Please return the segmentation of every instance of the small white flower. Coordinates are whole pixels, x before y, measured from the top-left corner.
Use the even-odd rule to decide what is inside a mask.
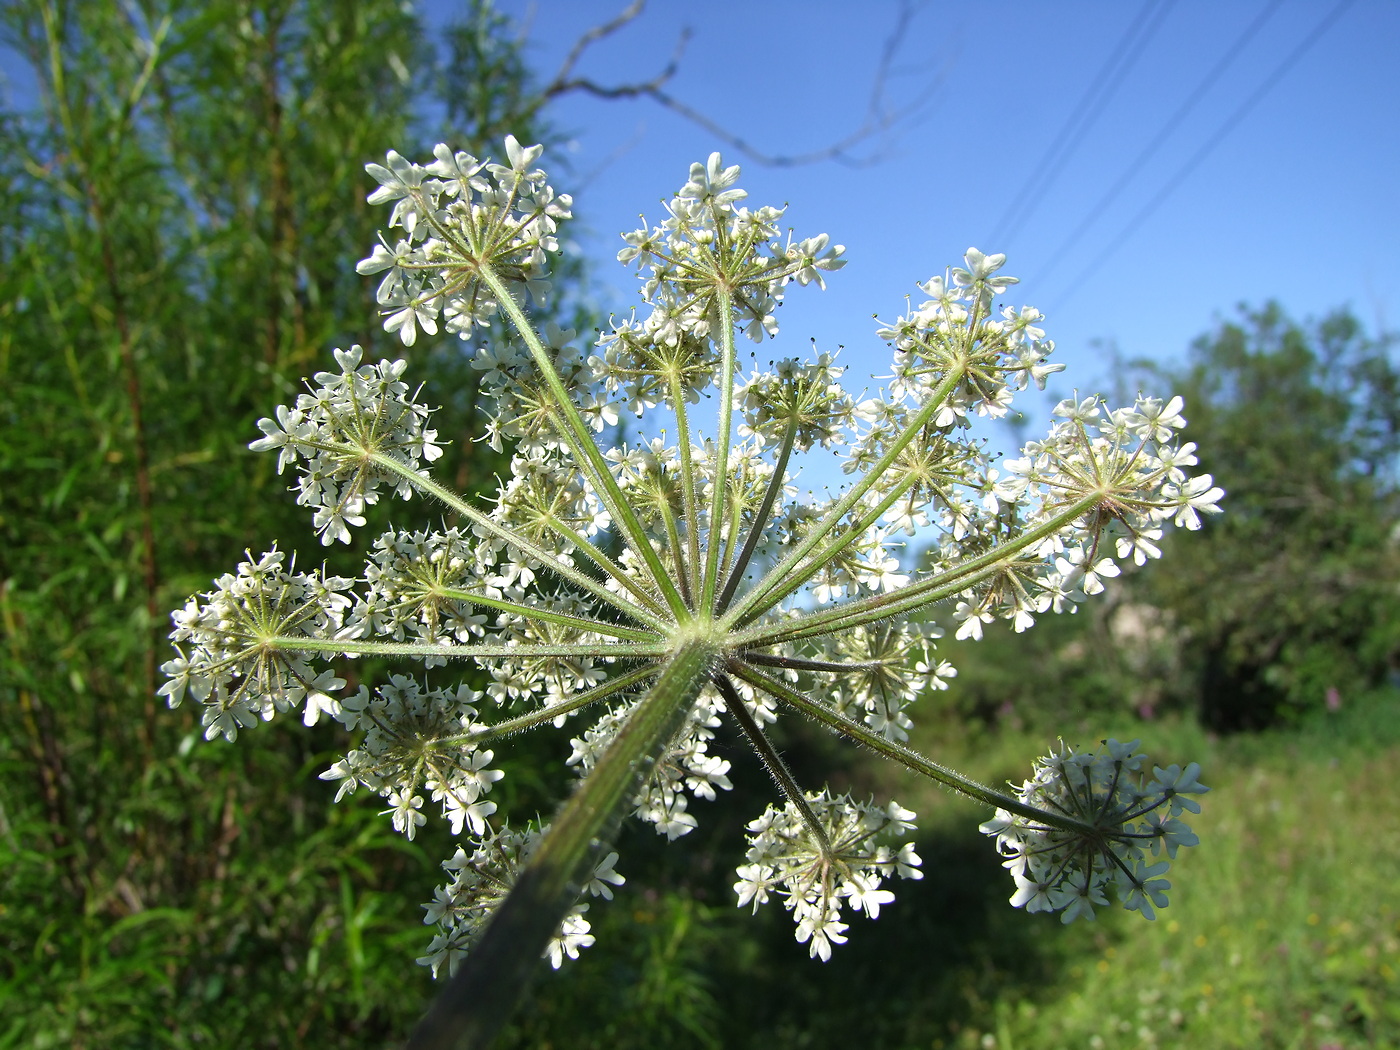
[[[559,969],[565,956],[571,959],[577,959],[579,951],[583,948],[591,946],[595,941],[590,925],[581,913],[587,911],[588,905],[579,905],[565,920],[559,932],[550,942],[546,950],[552,969]]]

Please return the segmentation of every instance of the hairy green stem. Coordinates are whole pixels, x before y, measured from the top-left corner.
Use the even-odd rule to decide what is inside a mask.
[[[535,331],[507,285],[489,265],[483,265],[479,271],[482,279],[497,297],[499,303],[524,341],[555,399],[566,424],[561,434],[582,467],[587,468],[600,496],[634,552],[643,560],[675,616],[685,619],[690,616],[679,591],[667,572],[656,551],[583,420],[550,357],[548,349]]]
[[[550,528],[569,542],[575,550],[589,559],[611,578],[629,591],[637,600],[660,616],[666,615],[666,610],[656,597],[628,572],[605,554],[597,545],[560,522],[551,520],[549,524]]]
[[[903,450],[933,417],[963,377],[963,370],[953,369],[942,381],[885,453],[845,495],[826,514],[803,541],[769,570],[749,594],[727,613],[725,621],[728,625],[745,622],[753,610],[770,608],[786,594],[793,592],[820,568],[820,563],[808,564],[803,575],[795,571],[806,557],[880,478]],[[775,590],[778,596],[769,600]]]
[[[548,829],[514,886],[408,1042],[406,1050],[485,1050],[515,1007],[550,940],[573,905],[626,810],[664,752],[682,728],[712,669],[713,649],[709,640],[697,638],[681,643],[590,774],[583,779]]]
[[[546,607],[524,605],[455,588],[443,588],[431,592],[436,596],[509,613],[531,621],[547,622],[609,637],[645,641],[659,639],[657,633],[553,611]]]
[[[371,456],[375,464],[403,478],[419,490],[440,500],[455,512],[539,563],[553,573],[594,595],[624,614],[653,627],[660,627],[664,623],[657,615],[634,604],[574,567],[558,559],[555,553],[536,544],[486,515],[449,489],[426,476],[419,474],[406,464],[384,453],[375,453]]]
[[[453,659],[476,658],[594,657],[600,659],[611,658],[655,658],[667,654],[668,646],[664,644],[619,643],[609,645],[587,644],[537,644],[473,643],[447,646],[430,643],[360,641],[352,639],[319,638],[307,636],[272,636],[258,638],[250,651],[267,650],[290,652],[318,652],[332,654],[420,657],[437,657]]]
[[[1087,823],[1030,806],[1011,796],[988,787],[879,734],[865,726],[829,709],[773,676],[741,664],[732,669],[746,681],[821,723],[889,758],[972,799],[1042,823],[1085,836],[1098,836],[1098,830]]]
[[[592,689],[574,695],[567,700],[533,712],[487,726],[477,726],[466,732],[432,740],[433,746],[447,746],[465,744],[477,745],[528,730],[552,721],[562,715],[570,714],[596,702],[618,694],[639,683],[655,676],[658,672],[654,665],[649,664],[611,679]]]
[[[715,675],[714,681],[727,706],[765,767],[779,787],[784,796],[796,809],[826,858],[830,859],[833,853],[829,836],[810,805],[802,789],[771,742],[748,710],[741,696],[727,675]]]
[[[733,303],[729,292],[721,289],[717,294],[721,348],[721,369],[718,386],[719,396],[719,421],[713,469],[711,506],[709,516],[709,540],[706,553],[699,608],[706,616],[714,609],[718,582],[720,549],[720,525],[725,515],[725,502],[728,491],[728,458],[731,440],[733,387],[736,364],[735,357]]]
[[[774,504],[783,487],[786,468],[796,437],[798,418],[795,412],[787,423],[774,471],[736,562],[732,566],[716,606],[717,613],[723,613],[731,601],[742,576],[760,542],[763,530],[767,524]]]
[[[700,524],[695,484],[695,472],[692,460],[688,413],[679,377],[672,371],[668,378],[677,421],[678,432],[677,441],[681,464],[682,495],[685,514],[688,553],[689,587],[692,594],[697,593],[701,587],[698,575],[700,564]],[[681,553],[677,550],[677,561]]]
[[[957,568],[895,591],[846,602],[818,613],[802,615],[773,624],[756,625],[737,633],[733,639],[742,644],[761,646],[827,634],[898,615],[907,614],[950,597],[986,578],[1004,570],[1019,554],[1081,517],[1104,498],[1096,493],[1082,498],[1054,517],[1019,536],[1014,540],[961,564]]]

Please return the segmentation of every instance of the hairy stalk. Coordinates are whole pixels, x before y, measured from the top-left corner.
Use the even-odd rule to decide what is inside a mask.
[[[736,633],[736,638],[747,644],[762,646],[821,635],[834,631],[879,621],[888,617],[918,611],[950,597],[1001,571],[1022,551],[1035,546],[1049,535],[1084,516],[1101,500],[1096,494],[1082,499],[1043,525],[1027,531],[1015,540],[962,563],[958,568],[893,592],[845,602],[823,612],[803,615],[767,628],[749,628]]]
[[[595,580],[559,559],[555,554],[491,519],[449,489],[422,475],[392,456],[376,452],[372,457],[375,464],[385,470],[402,477],[419,490],[436,498],[473,523],[539,562],[561,578],[583,589],[623,613],[651,626],[659,626],[663,623],[655,614],[627,601]],[[622,579],[629,581],[630,587],[640,587],[624,573]]]
[[[802,542],[771,568],[740,603],[729,610],[723,619],[726,625],[745,624],[761,611],[772,607],[799,588],[820,568],[819,564],[810,564],[800,573],[796,571],[806,557],[875,484],[899,455],[935,415],[962,378],[961,372],[951,371],[940,383],[889,449],[862,478],[849,489],[823,516]]]
[[[504,311],[527,346],[556,400],[556,407],[562,414],[567,424],[561,435],[581,464],[585,466],[629,545],[648,567],[652,580],[665,597],[673,613],[682,619],[688,615],[684,602],[676,586],[670,579],[646,533],[617,483],[552,362],[547,348],[537,334],[509,289],[489,266],[482,266],[481,278],[498,298]]]
[[[786,800],[796,808],[808,830],[827,858],[832,857],[832,846],[825,828],[812,809],[802,789],[776,749],[749,712],[737,690],[726,674],[714,675],[714,682],[725,702],[758,757],[778,786]]]
[[[709,675],[714,654],[707,640],[698,638],[679,647],[589,777],[582,782],[558,814],[510,893],[468,956],[409,1039],[408,1050],[485,1050],[522,996],[550,937],[576,898],[590,869],[613,834],[625,806],[680,729]]]
[[[715,296],[718,309],[721,359],[718,387],[723,393],[719,401],[719,417],[714,474],[717,481],[712,487],[712,497],[709,515],[709,543],[706,553],[699,607],[706,620],[714,613],[721,544],[719,535],[720,523],[724,521],[727,487],[722,481],[730,476],[728,467],[732,422],[732,400],[728,393],[733,388],[735,369],[734,322],[732,297],[727,289],[720,288]]]
[[[1093,834],[1096,830],[1090,824],[1049,813],[1026,805],[1015,798],[986,786],[874,732],[864,726],[830,710],[774,677],[752,668],[738,667],[735,673],[752,685],[790,705],[802,713],[908,768],[975,800],[1076,833]]]
[[[739,556],[730,569],[716,606],[717,614],[723,614],[733,597],[745,570],[760,542],[777,497],[783,487],[786,469],[796,436],[798,421],[795,414],[789,421],[785,430],[774,471],[747,535]]]

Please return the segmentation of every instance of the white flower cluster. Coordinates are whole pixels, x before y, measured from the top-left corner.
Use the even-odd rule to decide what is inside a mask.
[[[913,723],[906,710],[928,689],[944,690],[958,671],[947,661],[936,658],[933,642],[944,634],[938,626],[925,622],[889,621],[867,624],[822,640],[826,647],[822,659],[831,666],[845,667],[846,673],[833,679],[826,692],[834,709],[850,717],[856,716],[877,733],[890,740],[904,742]]]
[[[476,260],[487,257],[511,286],[525,290],[536,303],[542,303],[550,286],[545,278],[547,255],[558,251],[556,233],[559,220],[570,217],[571,197],[554,193],[541,170],[531,168],[542,152],[542,146],[523,147],[510,135],[505,142],[509,165],[489,163],[438,144],[433,163],[421,167],[390,150],[385,165],[367,164],[367,170],[381,185],[369,198],[369,204],[395,203],[387,225],[403,234],[390,248],[387,238],[355,268],[364,275],[386,272],[376,292],[388,331],[397,333],[405,345],[414,345],[418,330],[435,335],[439,316],[446,314],[446,330],[470,339],[474,327],[488,326],[500,307],[494,292],[477,281]]]
[[[372,460],[370,452],[382,453],[413,471],[443,455],[434,430],[424,429],[431,410],[415,401],[400,378],[407,366],[403,360],[360,366],[363,350],[358,346],[333,352],[343,371],[316,373],[317,386],[299,397],[294,407],[278,406],[275,419],[265,417],[257,422],[265,437],[248,445],[255,451],[279,450],[278,474],[293,465],[299,466],[298,504],[314,508],[313,523],[324,544],[350,541],[349,526],[364,525],[363,508],[377,502],[379,485],[386,483],[403,499],[410,499],[414,486],[403,472],[394,473]]]
[[[425,924],[439,927],[419,965],[430,966],[435,977],[444,965],[453,973],[475,938],[508,893],[542,837],[543,830],[531,826],[523,831],[504,829],[479,841],[469,855],[461,846],[441,866],[452,876],[450,881],[436,890],[434,901],[425,906]],[[580,950],[595,943],[585,914],[590,906],[577,902],[569,911],[544,952],[556,970],[565,958],[576,959]],[[613,869],[619,855],[611,851],[595,866],[583,892],[611,901],[614,887],[625,884],[625,878]]]
[[[462,684],[454,689],[424,689],[411,676],[393,675],[390,682],[372,692],[363,684],[354,696],[344,698],[333,713],[348,731],[363,731],[362,743],[321,775],[321,779],[341,781],[336,800],[363,786],[389,799],[394,828],[412,839],[417,828],[425,823],[420,784],[441,807],[456,836],[466,827],[475,837],[488,833],[488,819],[498,807],[483,797],[504,774],[489,767],[494,752],[476,748],[471,738],[481,695]],[[443,741],[452,740],[456,746],[444,749]]]
[[[786,799],[757,822],[738,891],[746,904],[779,892],[816,957],[844,939],[843,906],[874,916],[891,899],[890,876],[917,877],[917,856],[876,841],[912,828],[913,813],[801,789],[765,730],[793,710],[955,789],[1019,815],[997,831],[1038,908],[1070,890],[1092,905],[1110,883],[1155,900],[1157,877],[1131,851],[1150,828],[1169,852],[1184,841],[1173,822],[1185,785],[1162,782],[1128,801],[1128,779],[1065,753],[1017,799],[981,787],[907,749],[913,702],[957,673],[938,654],[929,609],[952,601],[961,638],[1000,616],[1020,629],[1102,591],[1123,560],[1155,558],[1166,526],[1196,527],[1222,496],[1180,438],[1182,402],[1145,397],[1115,411],[1093,396],[1063,402],[1050,435],[998,470],[967,431],[976,418],[1003,416],[1016,393],[1054,373],[1038,310],[993,304],[1016,280],[1001,273],[1004,257],[968,249],[963,265],[919,286],[929,299],[878,332],[893,345],[893,369],[878,397],[851,394],[830,354],[739,373],[735,340],[775,334],[775,307],[790,284],[817,285],[843,262],[826,237],[779,237],[780,209],[743,207],[737,167],[696,163],[660,225],[628,234],[620,258],[641,267],[645,317],[615,321],[593,347],[529,319],[523,288],[538,302],[547,259],[569,205],[533,167],[540,150],[507,140],[508,165],[483,163],[440,145],[426,167],[390,153],[370,202],[393,204],[387,237],[359,271],[388,272],[377,292],[387,327],[407,346],[441,316],[464,338],[498,318],[514,335],[474,351],[493,446],[514,452],[493,501],[477,506],[435,481],[428,468],[441,454],[427,409],[403,381],[404,361],[363,364],[360,347],[335,352],[340,367],[268,420],[252,449],[278,452],[323,542],[347,541],[381,491],[432,496],[456,517],[450,527],[390,530],[373,543],[359,580],[294,572],[277,550],[225,577],[174,615],[178,658],[165,664],[171,706],[189,694],[202,704],[207,735],[226,735],[299,705],[308,723],[330,713],[358,738],[326,774],[344,795],[363,787],[385,798],[394,827],[411,838],[435,808],[467,842],[456,852],[428,918],[442,927],[426,960],[450,968],[533,856],[562,840],[580,852],[548,860],[575,885],[622,882],[601,852],[612,818],[630,810],[673,840],[697,826],[689,801],[731,788],[729,763],[709,747],[722,720],[748,739]],[[568,760],[583,780],[566,810],[588,833],[510,830],[492,800],[494,744],[512,733],[576,719]],[[482,693],[404,675],[344,696],[345,682],[312,661],[369,655],[410,660],[428,670],[470,658],[490,676]],[[818,500],[800,494],[791,458],[815,447],[844,449],[850,484]],[[556,964],[591,941],[586,919],[565,901],[550,954]],[[660,412],[659,437],[603,443],[624,416]],[[933,542],[923,572],[901,564],[899,534]],[[700,434],[702,397],[718,395],[714,435]]]
[[[706,689],[689,715],[686,725],[666,753],[662,755],[635,801],[633,815],[654,825],[658,833],[673,841],[697,827],[696,818],[688,812],[687,790],[696,798],[714,800],[717,790],[732,790],[732,784],[728,776],[731,763],[708,752],[708,747],[720,722],[719,713],[724,710],[723,703],[713,689]],[[573,751],[567,761],[585,776],[589,774],[626,719],[629,709],[621,708],[608,712],[578,737],[570,741]]]
[[[792,802],[779,811],[771,806],[748,826],[747,863],[737,869],[739,880],[735,885],[739,906],[767,904],[771,891],[777,892],[797,923],[797,942],[808,944],[810,956],[824,961],[830,958],[832,944],[845,943],[847,924],[841,921],[843,904],[875,920],[882,906],[894,901],[894,894],[881,885],[892,876],[921,880],[920,859],[909,842],[895,849],[882,840],[914,829],[914,814],[893,802],[883,807],[824,792],[807,796],[806,802],[816,820],[814,826]]]
[[[839,380],[846,369],[836,365],[832,355],[823,353],[806,363],[790,358],[777,362],[771,372],[755,373],[736,390],[735,402],[743,414],[744,424],[740,429],[741,436],[756,435],[767,445],[783,446],[788,427],[794,431],[791,444],[795,451],[806,451],[815,445],[830,449],[839,442],[855,420],[855,401],[840,385]]]
[[[724,166],[719,153],[712,153],[706,164],[692,163],[689,179],[668,205],[668,218],[649,230],[644,228],[622,235],[628,246],[617,253],[619,262],[636,264],[647,271],[641,294],[653,310],[645,320],[627,326],[650,344],[676,348],[688,338],[704,340],[717,336],[726,323],[720,316],[718,289],[722,287],[733,297],[736,322],[756,342],[779,329],[774,315],[785,285],[793,281],[825,287],[822,273],[843,267],[842,246],[830,246],[826,234],[798,241],[780,241],[779,224],[786,210],[767,206],[752,209],[737,206],[748,194],[738,187],[739,166]]]
[[[390,530],[376,539],[365,569],[364,588],[346,615],[340,638],[389,637],[400,641],[410,636],[429,643],[467,642],[484,635],[487,618],[468,601],[451,596],[450,590],[476,580],[489,551],[474,536],[457,527],[438,530]]]
[[[1002,575],[960,593],[955,615],[958,638],[981,638],[983,624],[997,617],[1011,620],[1018,632],[1029,628],[1037,614],[1062,611],[1104,590],[1104,579],[1119,576],[1120,568],[1113,558],[1134,560],[1139,566],[1161,554],[1157,544],[1167,523],[1198,530],[1201,512],[1213,513],[1224,494],[1207,474],[1189,478],[1182,469],[1197,463],[1194,443],[1178,444],[1176,430],[1185,425],[1179,396],[1165,406],[1158,398],[1139,397],[1133,407],[1109,411],[1099,397],[1063,400],[1054,413],[1063,418],[1043,441],[1030,442],[1024,456],[1006,463],[1007,477],[991,479],[981,505],[999,516],[994,527],[1004,528],[1004,515],[1014,513],[1022,532],[1034,532],[1086,497],[1098,497],[1096,507],[1073,528],[1050,532]],[[966,537],[943,545],[938,558],[945,565],[956,564],[989,538],[970,528]]]
[[[344,593],[355,581],[322,573],[300,573],[286,563],[285,552],[274,550],[239,564],[235,572],[216,579],[214,589],[192,599],[172,616],[177,657],[161,666],[169,680],[158,690],[174,708],[188,695],[202,705],[206,740],[221,734],[229,741],[236,740],[239,728],[248,728],[302,705],[305,724],[314,725],[324,711],[335,715],[340,709],[335,694],[347,684],[330,669],[315,670],[306,652],[260,645],[265,639],[316,641],[336,632],[351,601]]]
[[[1107,741],[1093,753],[1079,752],[1064,743],[1036,763],[1032,777],[1015,790],[1017,799],[1033,811],[1065,818],[1060,824],[999,809],[994,819],[981,825],[981,831],[995,838],[1017,888],[1010,902],[1029,911],[1061,911],[1063,922],[1095,917],[1094,907],[1107,905],[1109,889],[1123,906],[1153,920],[1156,908],[1166,908],[1170,882],[1163,878],[1180,847],[1198,845],[1198,838],[1180,817],[1185,812],[1200,813],[1200,804],[1184,796],[1204,794],[1209,789],[1199,783],[1199,765],[1154,767],[1150,781],[1142,770],[1148,758],[1136,750],[1139,742]]]

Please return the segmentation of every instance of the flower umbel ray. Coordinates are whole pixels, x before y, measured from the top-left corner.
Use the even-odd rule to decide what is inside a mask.
[[[874,918],[893,901],[893,880],[920,877],[910,810],[800,786],[767,737],[776,719],[794,711],[997,810],[989,824],[1017,887],[1014,904],[1090,918],[1109,892],[1148,917],[1165,904],[1165,856],[1196,841],[1179,817],[1201,788],[1195,766],[1158,768],[1144,781],[1142,754],[1112,741],[1092,756],[1062,746],[1014,793],[983,786],[905,747],[913,702],[957,673],[937,655],[930,606],[953,601],[960,638],[1001,617],[1021,630],[1102,590],[1122,559],[1147,560],[1170,523],[1195,529],[1223,496],[1179,439],[1182,403],[1146,397],[1114,410],[1096,396],[1064,401],[1048,434],[998,470],[968,433],[975,419],[1005,415],[1016,394],[1057,370],[1036,309],[993,304],[1012,284],[1002,257],[969,249],[961,265],[918,286],[928,298],[877,332],[892,348],[891,372],[875,397],[848,392],[835,356],[816,351],[741,373],[736,341],[777,335],[776,308],[792,285],[817,284],[844,264],[840,245],[782,231],[783,209],[745,206],[737,167],[698,162],[657,225],[628,233],[618,259],[639,269],[642,307],[589,344],[532,320],[570,203],[533,166],[541,150],[506,139],[506,163],[483,162],[440,145],[426,166],[389,153],[370,202],[393,204],[386,231],[358,271],[384,274],[377,295],[386,327],[408,345],[441,326],[471,342],[501,318],[513,337],[474,348],[493,446],[514,448],[509,474],[492,500],[478,507],[431,476],[441,450],[402,361],[366,363],[359,347],[334,352],[338,370],[318,373],[295,403],[262,420],[254,450],[277,451],[323,543],[347,542],[382,493],[435,498],[460,524],[391,530],[374,540],[359,579],[299,571],[276,551],[244,563],[174,615],[178,656],[165,665],[171,706],[193,697],[212,739],[301,706],[308,724],[329,714],[358,741],[326,774],[344,796],[363,788],[388,800],[386,814],[407,837],[438,811],[461,839],[426,918],[438,930],[421,962],[457,975],[412,1045],[485,1045],[542,954],[556,966],[594,941],[581,898],[609,898],[624,881],[608,843],[629,813],[676,840],[697,826],[690,802],[731,788],[729,763],[709,751],[717,727],[727,719],[772,773],[777,797],[751,824],[735,890],[741,906],[780,900],[813,958],[844,942],[852,911]],[[492,801],[494,746],[516,731],[566,725],[578,787],[550,824],[509,825]],[[814,446],[840,451],[852,482],[828,499],[799,498],[793,466]],[[397,657],[423,670],[355,691],[314,662],[369,654]],[[485,691],[442,682],[445,665],[472,659],[490,674]],[[643,418],[668,439],[606,440],[622,417]],[[924,572],[901,569],[902,534],[931,540]],[[716,430],[706,435],[695,407],[706,394],[718,397]]]

